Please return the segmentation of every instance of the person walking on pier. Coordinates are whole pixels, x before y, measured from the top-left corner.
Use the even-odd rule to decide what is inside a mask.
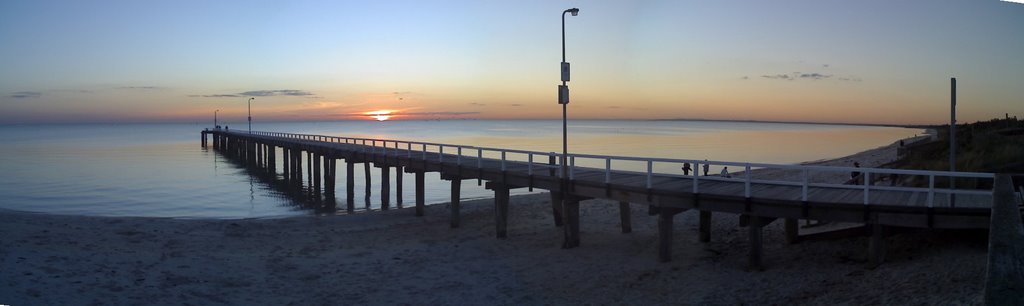
[[[709,164],[707,159],[705,159],[705,163],[703,165],[703,172],[704,176],[708,176],[709,168]]]
[[[689,172],[692,170],[691,167],[690,163],[686,162],[688,163],[684,163],[683,167],[681,169],[683,170],[684,174],[685,175],[689,175]]]
[[[858,171],[852,171],[851,174],[851,178],[850,183],[853,184],[857,184],[858,182],[859,177],[861,173]],[[855,168],[859,168],[860,166],[859,162],[854,162],[854,166]]]

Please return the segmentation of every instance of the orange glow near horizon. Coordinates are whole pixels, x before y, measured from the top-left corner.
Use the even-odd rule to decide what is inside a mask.
[[[386,121],[390,119],[393,115],[394,111],[390,110],[376,110],[378,111],[373,111],[364,113],[364,115],[366,115],[378,121]]]

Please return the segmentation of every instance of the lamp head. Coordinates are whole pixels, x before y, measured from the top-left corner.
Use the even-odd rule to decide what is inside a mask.
[[[577,16],[579,11],[579,9],[577,8],[572,8],[565,11],[571,13],[572,16]]]

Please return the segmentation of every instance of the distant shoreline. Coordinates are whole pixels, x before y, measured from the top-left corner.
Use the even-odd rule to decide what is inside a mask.
[[[653,119],[648,121],[685,121],[708,122],[725,122],[748,123],[766,123],[789,124],[806,124],[825,125],[848,126],[859,126],[882,127],[913,128],[919,128],[923,129],[936,127],[938,125],[910,125],[888,124],[855,123],[816,122],[806,121],[785,121],[763,120],[750,120],[728,119],[699,119],[677,118],[672,119]]]

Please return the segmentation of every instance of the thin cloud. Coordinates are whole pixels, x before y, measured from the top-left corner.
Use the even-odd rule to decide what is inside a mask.
[[[477,102],[472,102],[470,103],[469,104],[469,105],[476,106],[486,106],[486,104]]]
[[[832,75],[826,75],[818,73],[804,73],[799,75],[800,78],[817,80],[824,79],[832,77]]]
[[[762,78],[770,79],[791,81],[796,80],[802,79],[807,80],[819,80],[828,79],[833,77],[833,75],[824,74],[815,72],[814,73],[810,73],[792,72],[794,73],[786,74],[761,75]]]
[[[17,99],[21,99],[38,98],[42,96],[42,92],[28,91],[24,91],[20,92],[15,92],[8,96],[8,97]]]
[[[480,112],[411,112],[409,113],[398,113],[398,115],[410,115],[431,116],[458,116],[471,115],[480,114]]]
[[[760,77],[765,78],[771,79],[790,80],[794,80],[787,74],[779,74],[775,75],[763,75]]]
[[[323,97],[317,96],[313,93],[307,91],[299,90],[286,89],[284,90],[262,90],[250,91],[234,94],[220,94],[198,95],[189,95],[188,97],[218,98],[232,98],[251,97],[256,96],[256,97],[279,96],[289,96],[304,97],[314,99],[319,99]]]
[[[117,89],[127,89],[144,90],[148,90],[163,89],[163,87],[153,86],[124,86],[122,87],[117,87]]]
[[[249,91],[237,94],[243,96],[258,96],[262,97],[269,96],[310,96],[315,95],[309,91],[285,89],[287,90],[265,90]]]
[[[509,106],[515,107],[519,107],[523,105],[521,104],[516,103],[514,104],[509,104]]]

